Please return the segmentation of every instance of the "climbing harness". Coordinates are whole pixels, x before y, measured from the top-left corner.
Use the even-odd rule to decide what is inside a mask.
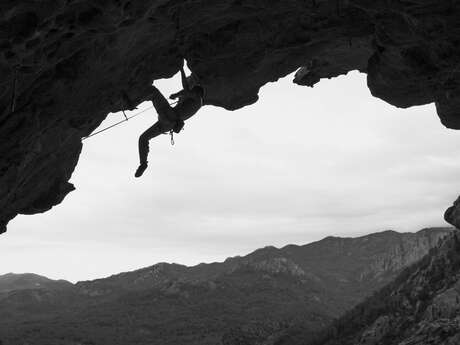
[[[128,120],[136,117],[140,115],[153,108],[153,106],[151,106],[133,115],[128,117],[126,114],[124,110],[122,110],[125,119],[118,122],[114,124],[104,128],[87,136],[82,138],[82,141],[106,131],[123,123],[128,121]],[[170,105],[174,105],[178,103],[178,100],[174,102],[170,103]],[[173,139],[172,142],[173,144]]]

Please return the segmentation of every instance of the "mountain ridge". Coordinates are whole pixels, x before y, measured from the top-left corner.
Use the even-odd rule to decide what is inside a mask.
[[[185,269],[194,269],[205,266],[209,267],[210,266],[220,264],[224,264],[239,259],[253,256],[267,250],[277,252],[294,248],[303,248],[312,246],[323,243],[326,241],[335,240],[360,240],[391,233],[400,236],[406,236],[422,235],[433,230],[442,232],[447,231],[451,231],[455,228],[447,226],[444,227],[440,226],[438,227],[430,227],[424,228],[415,232],[400,232],[393,230],[385,230],[355,237],[328,236],[323,239],[300,245],[290,244],[284,246],[278,247],[272,245],[268,245],[257,249],[245,255],[238,255],[229,257],[222,261],[215,261],[207,263],[202,262],[195,265],[186,265],[174,262],[160,262],[134,270],[117,273],[105,277],[88,280],[77,281],[75,284],[95,281],[110,278],[124,274],[135,272],[151,268],[158,265],[181,267]]]
[[[338,319],[328,328],[315,334],[301,337],[299,342],[292,339],[281,339],[275,345],[294,345],[298,344],[307,345],[424,345],[432,344],[441,345],[454,345],[460,343],[460,231],[456,231],[442,239],[440,245],[431,249],[428,255],[418,262],[405,269],[396,279]]]
[[[21,273],[19,274],[10,272],[2,275],[0,275],[0,293],[10,292],[15,290],[34,289],[63,289],[72,285],[72,283],[63,279],[54,280],[41,275],[36,274],[32,273]]]
[[[263,329],[274,334],[285,331],[300,323],[312,330],[323,327],[391,280],[401,271],[400,267],[409,264],[429,251],[438,239],[452,232],[453,228],[434,228],[417,233],[383,233],[345,239],[331,237],[302,246],[267,247],[256,250],[245,256],[229,258],[221,263],[201,264],[189,267],[183,265],[162,263],[96,280],[79,282],[68,289],[56,291],[44,290],[22,290],[0,295],[0,309],[7,312],[8,318],[0,322],[0,339],[4,340],[4,345],[16,345],[18,341],[30,341],[35,345],[73,345],[77,342],[104,345],[127,344],[135,342],[139,344],[215,344],[220,342],[232,344],[228,332],[232,329],[257,324],[256,329]],[[119,339],[116,334],[122,331],[125,336]],[[131,321],[119,322],[128,316]]]

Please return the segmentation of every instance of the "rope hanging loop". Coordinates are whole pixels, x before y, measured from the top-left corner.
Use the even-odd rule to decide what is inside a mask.
[[[170,130],[171,144],[173,147],[175,143],[174,140],[174,131],[172,130]]]

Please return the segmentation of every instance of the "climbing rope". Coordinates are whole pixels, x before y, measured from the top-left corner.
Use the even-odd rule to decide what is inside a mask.
[[[13,81],[12,88],[11,107],[10,106],[11,113],[14,113],[16,105],[16,101],[17,83],[17,77],[18,71],[16,66],[14,69]]]
[[[123,109],[123,111],[122,111],[125,118],[125,119],[118,122],[114,124],[104,128],[87,136],[82,138],[82,142],[83,141],[89,138],[97,135],[121,124],[128,121],[128,120],[136,117],[144,113],[153,108],[153,106],[151,106],[133,115],[128,117]],[[178,101],[170,103],[171,106],[179,102]],[[171,140],[172,145],[174,145],[174,141],[172,137]]]
[[[125,114],[125,119],[107,127],[102,129],[87,136],[82,138],[82,141],[106,131],[123,123],[128,121],[128,120],[138,116],[154,107],[152,106],[151,106],[139,112],[129,117],[128,118]]]

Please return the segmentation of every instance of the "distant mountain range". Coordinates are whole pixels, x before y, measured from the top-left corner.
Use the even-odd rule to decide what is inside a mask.
[[[8,273],[10,274],[0,275],[0,294],[17,290],[43,289],[52,290],[56,290],[70,288],[73,284],[69,282],[64,280],[52,280],[48,278],[35,274],[28,273],[24,274],[20,274]]]
[[[243,257],[232,257],[221,263],[202,264],[192,267],[162,263],[138,270],[115,275],[107,278],[73,284],[63,281],[53,281],[41,276],[8,274],[0,277],[0,338],[4,345],[69,345],[194,344],[222,344],[227,345],[280,344],[287,339],[295,341],[326,328],[335,319],[390,282],[407,267],[419,261],[443,238],[452,233],[452,228],[430,228],[414,233],[401,233],[387,231],[356,238],[328,237],[320,241],[302,246],[291,245],[281,248],[265,247]]]

